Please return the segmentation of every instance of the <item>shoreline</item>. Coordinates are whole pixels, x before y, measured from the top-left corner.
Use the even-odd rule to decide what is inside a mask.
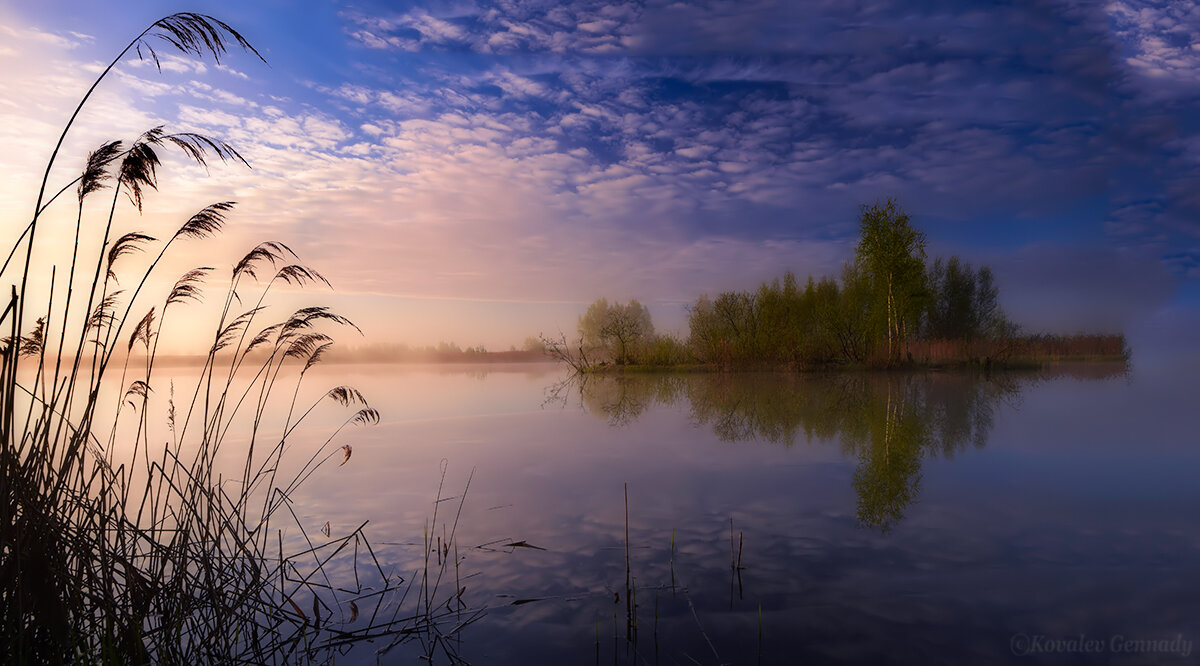
[[[1103,366],[1128,370],[1132,365],[1129,360],[1121,356],[1075,356],[1070,357],[1022,358],[983,362],[976,360],[923,362],[919,361],[904,362],[896,365],[848,364],[825,364],[802,366],[787,364],[750,364],[726,365],[711,363],[664,365],[638,364],[616,365],[604,364],[586,368],[581,373],[588,375],[607,375],[673,373],[683,374],[700,373],[725,374],[770,373],[805,374],[903,372],[929,371],[936,372],[977,372],[1042,371],[1060,367]]]

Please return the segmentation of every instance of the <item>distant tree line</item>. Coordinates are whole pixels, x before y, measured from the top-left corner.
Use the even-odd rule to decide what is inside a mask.
[[[410,345],[402,343],[376,343],[334,351],[326,358],[332,363],[470,363],[539,361],[545,359],[545,348],[535,339],[526,339],[523,350],[511,345],[507,351],[491,351],[481,344],[474,346],[463,347],[452,341],[442,341],[435,345]]]
[[[908,360],[907,344],[912,340],[996,341],[1014,337],[1017,328],[1009,322],[998,303],[998,290],[991,270],[985,266],[977,270],[957,257],[926,264],[925,235],[912,228],[909,217],[892,201],[863,208],[855,259],[844,266],[839,280],[809,276],[802,287],[793,272],[760,286],[755,292],[725,292],[712,299],[702,295],[689,311],[690,346],[696,355],[707,363],[734,364],[753,362],[806,365],[850,362],[892,365]]]
[[[687,340],[656,334],[648,309],[634,299],[625,304],[596,300],[578,322],[579,343],[572,348],[563,335],[559,340],[541,339],[550,354],[584,368],[602,364],[678,365],[692,363],[732,366],[762,365],[806,367],[833,364],[892,366],[906,363],[987,362],[1008,358],[1018,351],[1035,356],[1042,350],[1076,349],[1116,356],[1126,354],[1123,336],[1018,337],[1018,327],[1008,320],[999,303],[999,292],[992,271],[986,265],[976,269],[956,256],[927,262],[925,235],[912,226],[910,217],[892,200],[861,208],[858,243],[853,261],[845,263],[839,278],[810,276],[802,283],[791,271],[750,291],[729,291],[711,298],[703,294],[689,308]]]

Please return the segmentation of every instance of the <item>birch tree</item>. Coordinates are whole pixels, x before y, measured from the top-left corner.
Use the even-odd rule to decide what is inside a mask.
[[[878,308],[882,309],[881,317],[884,328],[889,362],[898,361],[902,343],[907,337],[920,311],[924,296],[925,254],[926,239],[924,234],[911,226],[909,217],[891,198],[884,203],[861,207],[860,237],[856,252],[858,267],[871,280]]]

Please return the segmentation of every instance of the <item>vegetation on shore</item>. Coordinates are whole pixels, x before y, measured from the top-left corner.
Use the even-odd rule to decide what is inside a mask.
[[[376,343],[334,351],[326,359],[333,363],[498,363],[546,361],[546,356],[539,340],[532,344],[528,340],[520,350],[514,346],[507,350],[489,350],[483,344],[464,348],[453,342],[441,342],[437,345],[415,346],[399,343]]]
[[[401,344],[374,344],[331,348],[321,359],[322,365],[355,364],[394,364],[411,363],[415,364],[438,363],[454,364],[547,362],[547,358],[543,349],[525,350],[492,351],[481,347],[461,349],[452,343],[435,346],[413,347]],[[158,355],[155,364],[161,367],[202,366],[206,360],[206,354]],[[247,356],[247,361],[259,361],[266,357],[256,349]]]
[[[809,276],[803,285],[791,271],[751,292],[724,292],[713,298],[701,294],[689,308],[687,339],[655,333],[648,310],[635,299],[625,304],[596,300],[578,322],[578,336],[572,344],[562,333],[558,339],[542,338],[548,354],[581,372],[661,368],[758,369],[811,369],[837,367],[879,368],[981,366],[1029,367],[1064,360],[1128,360],[1129,351],[1122,334],[1024,335],[999,306],[999,289],[989,267],[974,268],[956,256],[927,262],[924,234],[913,228],[909,217],[893,200],[861,208],[859,240],[854,260],[844,266],[840,278]]]
[[[159,294],[154,277],[164,256],[219,234],[233,213],[233,201],[210,204],[170,230],[122,230],[128,213],[139,213],[154,189],[165,151],[176,150],[192,161],[246,163],[232,146],[207,136],[152,127],[130,143],[106,141],[88,156],[79,176],[59,188],[48,182],[65,138],[92,93],[118,62],[131,53],[159,62],[156,49],[170,49],[191,57],[220,59],[231,46],[259,55],[235,29],[212,17],[184,12],[158,20],[127,45],[86,92],[53,149],[28,224],[13,242],[0,274],[12,286],[0,318],[0,345],[0,662],[7,664],[287,663],[324,661],[362,639],[393,643],[418,635],[447,650],[438,628],[447,615],[463,626],[461,592],[436,595],[447,566],[443,556],[407,581],[380,566],[363,529],[305,526],[292,507],[292,493],[324,463],[351,461],[352,448],[338,439],[346,428],[377,423],[380,416],[354,387],[334,386],[306,404],[301,383],[332,345],[331,328],[356,328],[350,321],[324,307],[304,307],[278,319],[269,308],[272,287],[328,284],[280,241],[260,242],[224,271],[206,265],[187,271]],[[177,385],[155,362],[164,320],[183,317],[194,330],[210,330],[211,342],[194,386]],[[312,414],[331,407],[348,408],[346,418],[327,432],[308,432]],[[33,250],[56,232],[75,241],[67,257]],[[47,208],[72,206],[70,228],[51,231]],[[217,298],[216,321],[206,320],[188,306],[206,296]],[[402,603],[411,586],[416,605]],[[79,248],[99,247],[91,256]]]

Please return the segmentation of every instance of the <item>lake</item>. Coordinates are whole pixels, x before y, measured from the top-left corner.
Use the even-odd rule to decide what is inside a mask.
[[[978,374],[938,373],[628,375],[571,380],[562,368],[547,364],[460,366],[326,366],[307,379],[311,386],[356,385],[384,416],[379,426],[345,431],[334,444],[351,443],[353,456],[342,468],[335,457],[294,496],[297,514],[312,535],[328,522],[333,537],[365,522],[376,556],[389,575],[419,579],[428,541],[448,562],[434,596],[451,639],[414,641],[376,655],[384,641],[353,651],[351,663],[405,663],[428,650],[436,663],[450,663],[449,654],[473,664],[1074,663],[1192,663],[1200,641],[1200,483],[1200,411],[1195,408],[1199,374],[1193,365],[1145,370],[1081,364],[1043,373]],[[317,416],[312,431],[328,427],[332,417]]]

